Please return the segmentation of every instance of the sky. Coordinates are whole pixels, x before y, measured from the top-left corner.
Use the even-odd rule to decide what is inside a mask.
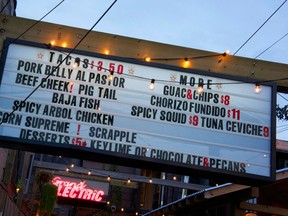
[[[243,0],[239,1],[209,0],[181,0],[177,1],[167,0],[147,0],[143,1],[129,0],[118,0],[101,21],[92,30],[118,35],[191,48],[221,53],[226,50],[230,50],[230,54],[243,57],[254,58],[264,51],[264,53],[256,59],[287,64],[288,64],[288,35],[278,42],[277,41],[288,33],[288,3],[284,0]],[[86,29],[90,29],[94,24],[115,0],[65,0],[42,21]],[[17,1],[16,16],[37,20],[40,19],[58,4],[62,1],[60,0],[51,0],[47,1],[31,0]],[[287,94],[282,97],[278,97],[276,102],[283,105],[287,104],[288,98]],[[288,140],[288,131],[277,133],[277,138]],[[288,122],[280,121],[277,125],[277,130],[285,128],[286,124],[288,130]],[[262,24],[263,26],[251,39],[244,47],[237,51],[256,31]],[[266,21],[285,1],[285,3],[266,23]],[[265,52],[271,45],[273,46]]]

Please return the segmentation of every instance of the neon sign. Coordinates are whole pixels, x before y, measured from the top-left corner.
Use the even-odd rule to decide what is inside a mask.
[[[53,184],[58,187],[58,191],[57,196],[62,197],[64,197],[74,199],[88,200],[90,201],[101,202],[105,193],[103,190],[97,190],[93,188],[89,188],[86,183],[86,181],[80,181],[79,183],[70,181],[68,180],[62,180],[61,177],[56,177],[52,180],[52,184]]]

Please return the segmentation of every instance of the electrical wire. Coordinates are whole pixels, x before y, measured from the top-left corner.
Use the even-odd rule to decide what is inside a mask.
[[[7,7],[10,2],[10,0],[8,0],[4,6],[1,10],[0,13],[2,13],[6,7]]]
[[[280,41],[285,38],[288,34],[287,32],[286,34],[279,39],[267,48],[254,58],[255,59],[256,59],[267,51],[275,45]]]
[[[16,41],[30,30],[40,22],[47,16],[52,12],[64,2],[66,0],[63,0],[60,2],[47,13],[41,18],[34,23],[27,29],[21,34],[10,43],[11,44],[15,43]],[[3,47],[1,51],[0,49],[0,53],[1,53],[10,45],[7,45]]]
[[[276,130],[276,134],[281,133],[282,133],[288,130],[288,125],[282,125],[284,126],[280,126],[276,128],[277,132]],[[280,129],[280,127],[281,127],[281,128]]]
[[[287,101],[288,101],[288,99],[284,97],[284,96],[279,93],[277,94],[283,99]]]
[[[108,12],[113,6],[117,1],[118,0],[115,0],[102,15],[87,32],[78,42],[74,47],[67,55],[46,77],[42,79],[39,85],[34,89],[31,92],[23,101],[24,102],[26,102],[40,87],[60,66],[64,63],[67,59],[77,48],[82,42],[91,32],[95,27],[102,19]],[[19,108],[20,104],[17,107],[16,105],[12,112],[11,111],[7,117],[7,118],[9,117]],[[0,123],[1,126],[2,124],[6,119],[3,118]],[[63,1],[65,0],[61,0]]]
[[[259,30],[278,12],[278,10],[288,1],[286,0],[270,15],[266,20],[251,36],[243,43],[233,55],[235,55],[246,45]]]

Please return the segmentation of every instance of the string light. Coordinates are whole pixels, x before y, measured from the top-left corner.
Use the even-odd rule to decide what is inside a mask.
[[[19,193],[20,189],[18,186],[16,189],[16,193]]]
[[[225,58],[226,55],[229,55],[230,51],[228,50],[227,50],[222,54]]]
[[[127,181],[129,184],[131,181],[129,177]]]
[[[256,83],[255,86],[255,93],[257,93],[257,94],[261,92],[261,87],[259,83]]]
[[[111,177],[109,176],[107,176],[107,180],[110,181],[111,179]]]
[[[114,76],[114,71],[110,71],[110,73],[108,77],[108,80],[111,81],[113,80]]]
[[[229,55],[230,51],[228,50],[227,50],[221,54],[217,54],[206,56],[187,57],[184,58],[184,62],[187,64],[188,64],[192,63],[188,60],[191,59],[204,58],[216,56],[225,56]],[[114,76],[114,71],[111,71],[108,69],[102,68],[105,70],[110,72],[110,75],[108,75],[108,80],[111,81],[113,80]],[[197,92],[199,93],[203,92],[203,89],[204,83],[198,84]],[[153,90],[155,86],[155,79],[151,79],[149,86],[150,89]],[[159,58],[152,59],[155,60],[176,60],[181,58],[167,58],[163,59]],[[143,59],[146,61],[150,61],[152,60],[151,57],[147,56]],[[284,79],[270,80],[268,81],[270,82],[284,80],[288,79],[288,78],[282,78]],[[222,60],[222,58],[219,58],[218,60],[219,64]],[[148,78],[140,77],[139,78],[147,79]],[[97,107],[97,110],[100,110],[100,107]],[[75,62],[77,62],[78,61],[76,57]],[[232,83],[224,83],[227,84],[234,84]],[[109,50],[104,51],[107,53]],[[128,76],[131,74],[125,74]],[[260,85],[256,87],[256,88],[260,87]],[[80,58],[79,60],[81,61]],[[258,91],[257,93],[259,93]],[[217,84],[218,86],[218,83]]]
[[[200,94],[204,91],[203,86],[205,85],[203,83],[199,83],[197,88],[197,92]]]
[[[151,57],[147,56],[144,58],[144,61],[149,62],[151,61]]]
[[[91,175],[92,173],[90,169],[88,172],[88,175]]]
[[[73,167],[75,166],[73,162],[70,166],[71,168],[75,168]]]
[[[151,177],[149,180],[149,183],[152,183],[153,182]]]
[[[70,170],[68,166],[66,169],[66,172],[69,172]]]
[[[55,40],[51,40],[49,44],[51,46],[55,46],[56,43]]]
[[[224,57],[228,55],[229,55],[230,51],[228,50],[227,50],[221,55]],[[222,58],[221,57],[218,59],[218,63],[221,63],[222,62]]]
[[[155,88],[155,79],[151,79],[151,81],[149,85],[149,89],[152,90]]]
[[[185,58],[184,59],[184,66],[185,68],[189,67],[190,63],[189,59],[187,57]]]
[[[177,177],[175,176],[173,176],[173,180],[177,180]]]
[[[67,43],[65,42],[63,42],[62,45],[63,48],[66,48],[67,47]]]
[[[78,57],[76,58],[75,59],[75,63],[74,61],[73,67],[75,68],[79,67],[80,63],[80,58]]]

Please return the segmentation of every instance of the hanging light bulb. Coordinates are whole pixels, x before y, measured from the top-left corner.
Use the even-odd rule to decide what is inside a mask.
[[[91,175],[92,173],[90,169],[88,172],[88,175]]]
[[[70,166],[71,168],[75,168],[73,167],[75,166],[73,162]]]
[[[204,84],[203,83],[199,83],[198,86],[197,91],[199,94],[203,92],[205,90],[203,88]]]
[[[113,80],[114,76],[114,71],[110,71],[110,73],[108,77],[108,80],[111,81]]]
[[[80,63],[80,58],[78,57],[76,58],[75,59],[75,63],[74,61],[73,67],[75,68],[79,67]]]
[[[110,181],[111,179],[111,177],[109,176],[107,176],[107,180]]]
[[[51,40],[49,44],[50,49],[51,47],[55,46],[56,43],[55,40]]]
[[[187,57],[185,58],[184,59],[184,68],[185,68],[189,67],[190,63],[189,59]]]
[[[105,49],[104,52],[105,55],[109,55],[110,53],[111,52],[107,49]]]
[[[224,56],[229,55],[230,51],[228,50],[226,50],[222,55]]]
[[[255,86],[255,93],[257,93],[257,94],[261,92],[261,85],[258,83],[256,83]]]
[[[55,40],[51,40],[50,43],[53,47],[56,43]]]
[[[66,172],[69,172],[70,170],[68,166],[66,169]]]
[[[222,54],[223,58],[224,57],[228,55],[229,55],[230,51],[228,50],[227,50],[223,53]],[[223,59],[221,57],[218,59],[218,63],[221,63]]]
[[[151,79],[151,81],[149,85],[149,89],[152,90],[154,89],[155,85],[155,79]]]
[[[129,184],[131,181],[129,177],[127,181]]]
[[[151,57],[147,56],[143,59],[147,62],[150,62],[151,61]]]
[[[153,182],[151,177],[149,180],[149,183],[152,183]]]
[[[67,47],[67,43],[65,42],[63,42],[62,45],[63,48],[66,48]]]

